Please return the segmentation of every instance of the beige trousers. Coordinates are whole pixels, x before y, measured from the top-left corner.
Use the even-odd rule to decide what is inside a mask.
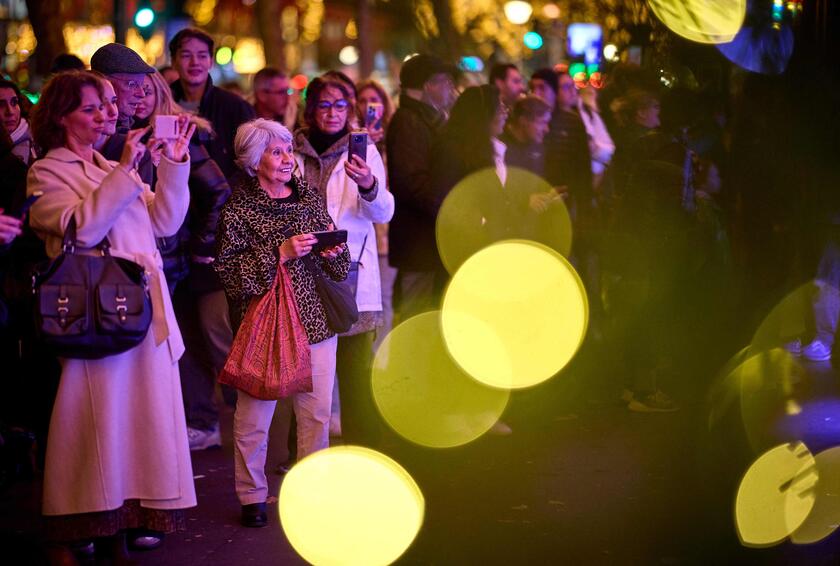
[[[264,502],[268,495],[268,486],[265,471],[269,430],[277,402],[273,400],[259,400],[242,391],[238,391],[233,430],[235,466],[235,486],[237,495],[242,505]],[[298,393],[292,399],[297,422],[298,459],[302,459],[308,455],[329,446],[329,424],[331,413],[332,393],[336,368],[337,336],[333,337],[311,346],[313,391],[309,393]]]

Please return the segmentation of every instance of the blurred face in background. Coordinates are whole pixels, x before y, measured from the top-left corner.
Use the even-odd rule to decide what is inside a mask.
[[[17,95],[13,89],[9,88],[0,88],[0,118],[2,121],[4,129],[10,134],[19,126],[21,118],[21,113],[20,102]]]
[[[137,108],[136,117],[144,120],[150,117],[154,111],[156,104],[156,98],[152,81],[150,77],[146,75],[143,85],[144,96]]]
[[[268,110],[276,116],[283,116],[289,102],[289,80],[285,77],[276,77],[264,82],[255,92],[255,100],[262,107]]]
[[[500,103],[496,110],[496,111],[490,125],[490,133],[491,137],[498,137],[503,133],[508,115],[507,107],[502,103]]]
[[[207,81],[212,64],[212,58],[209,47],[204,41],[196,38],[187,38],[181,42],[172,63],[180,78],[183,82],[190,86],[195,87],[203,86]]]
[[[660,105],[658,101],[653,101],[636,111],[636,122],[643,127],[651,129],[656,128],[660,126]]]
[[[538,78],[533,78],[530,82],[530,89],[532,94],[542,100],[552,109],[554,109],[557,101],[557,95],[551,86],[545,80]]]
[[[375,88],[368,87],[359,92],[357,104],[357,112],[362,122],[367,125],[371,125],[381,120],[384,110],[384,102]],[[367,119],[368,106],[372,104],[375,106],[376,118],[372,121]]]
[[[424,96],[424,100],[440,111],[448,113],[454,104],[457,97],[457,93],[453,79],[448,73],[439,73],[429,78],[423,86]]]
[[[518,121],[517,126],[519,130],[526,138],[528,142],[535,144],[539,144],[543,143],[544,138],[549,129],[549,125],[551,117],[551,113],[547,112],[535,118],[520,117]]]
[[[525,82],[520,72],[516,69],[507,69],[506,75],[504,81],[496,79],[495,84],[499,89],[502,100],[508,107],[512,107],[517,100],[525,94]]]
[[[336,134],[346,127],[349,112],[351,111],[350,103],[339,89],[329,86],[323,90],[318,101],[314,117],[316,125],[321,131],[327,134]]]
[[[565,110],[570,110],[576,106],[578,99],[577,88],[572,78],[568,74],[560,75],[559,82],[558,103],[561,108]]]
[[[103,134],[109,136],[115,134],[119,115],[118,98],[111,82],[107,79],[102,81],[103,85],[103,95],[102,99],[105,115],[105,128]]]

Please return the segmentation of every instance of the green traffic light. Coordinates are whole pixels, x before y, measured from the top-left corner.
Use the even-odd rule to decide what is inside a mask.
[[[155,13],[151,8],[145,7],[138,10],[135,15],[134,21],[136,26],[140,28],[144,28],[148,27],[154,23],[155,17]]]

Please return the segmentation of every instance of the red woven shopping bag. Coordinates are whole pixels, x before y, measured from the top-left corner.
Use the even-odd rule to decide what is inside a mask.
[[[239,389],[258,399],[271,400],[288,397],[297,392],[312,392],[312,377],[310,345],[297,308],[289,275],[284,265],[280,263],[272,286],[266,294],[251,301],[232,345],[231,351],[219,376],[219,382]]]

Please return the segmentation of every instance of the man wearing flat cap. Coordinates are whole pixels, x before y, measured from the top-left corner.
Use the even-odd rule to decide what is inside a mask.
[[[435,237],[435,224],[440,202],[431,184],[431,168],[432,146],[457,95],[454,84],[455,69],[434,56],[422,54],[411,58],[404,63],[400,72],[401,91],[398,109],[389,124],[386,141],[387,160],[390,188],[394,195],[396,207],[389,231],[389,262],[398,272],[394,290],[394,304],[397,317],[402,320],[425,311],[436,309],[447,277],[438,253]]]
[[[91,69],[100,72],[108,78],[114,87],[118,100],[119,115],[118,124],[118,131],[129,129],[138,106],[144,97],[143,85],[146,75],[154,73],[155,69],[147,64],[136,52],[122,44],[110,43],[99,48],[91,58]]]
[[[156,72],[136,52],[122,44],[110,43],[99,48],[91,57],[91,69],[105,75],[114,87],[119,114],[116,134],[110,137],[99,151],[106,159],[119,161],[125,143],[126,135],[131,127],[138,106],[145,95],[143,85],[146,75]],[[137,169],[139,175],[145,183],[154,186],[154,172],[150,154],[147,150],[141,159]]]

